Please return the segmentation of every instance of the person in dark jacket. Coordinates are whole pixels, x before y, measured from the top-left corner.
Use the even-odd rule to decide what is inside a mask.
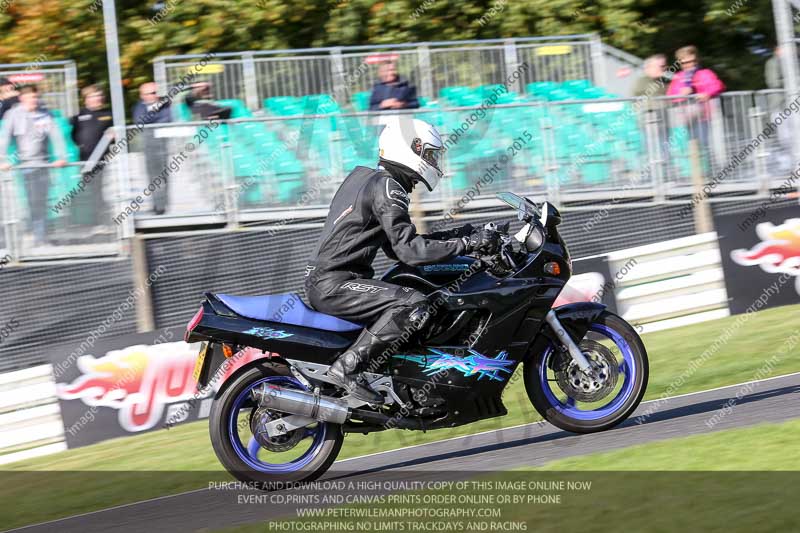
[[[132,112],[133,122],[137,125],[141,123],[145,125],[167,123],[172,122],[171,101],[167,98],[158,96],[157,85],[152,82],[141,84],[139,90],[140,100],[134,107]],[[168,156],[164,140],[155,137],[155,130],[151,128],[146,128],[142,131],[148,182],[152,183],[166,168]],[[153,193],[153,212],[158,215],[163,214],[166,210],[169,198],[168,193],[168,185],[165,178],[162,179],[166,182]]]
[[[94,151],[105,135],[110,135],[113,131],[108,129],[113,125],[112,113],[105,105],[104,94],[101,88],[95,84],[83,88],[84,107],[80,109],[78,114],[71,118],[70,123],[72,127],[71,138],[79,149],[81,161],[89,161]],[[98,226],[106,222],[106,204],[103,196],[104,168],[99,165],[92,169],[84,179],[87,184],[87,192],[92,198],[92,211],[90,219],[93,225]],[[109,142],[104,152],[95,155],[95,160],[100,160],[108,151]]]
[[[474,231],[471,225],[430,235],[419,235],[409,216],[410,193],[419,181],[432,192],[442,176],[438,161],[443,149],[441,137],[433,126],[423,121],[404,118],[386,125],[379,138],[380,159],[377,169],[358,166],[348,175],[333,198],[324,228],[306,270],[306,294],[311,305],[316,310],[358,323],[368,324],[354,344],[332,364],[327,374],[335,384],[345,388],[353,397],[369,403],[383,403],[382,396],[370,388],[358,371],[370,360],[400,340],[423,329],[430,318],[429,304],[424,293],[374,279],[371,265],[380,249],[390,258],[412,265],[437,263],[474,250],[496,253],[500,238],[486,230]]]
[[[0,121],[4,117],[5,113],[9,111],[13,106],[19,103],[19,92],[14,84],[3,76],[0,80]]]
[[[213,98],[212,86],[210,82],[202,81],[192,85],[190,93],[185,97],[185,101],[194,119],[199,120],[226,120],[231,117],[232,111],[230,107],[218,105]]]
[[[379,66],[378,75],[380,81],[376,83],[373,87],[370,99],[369,110],[383,110],[419,108],[419,104],[416,93],[416,87],[407,80],[399,76],[394,61],[388,61],[383,63]]]

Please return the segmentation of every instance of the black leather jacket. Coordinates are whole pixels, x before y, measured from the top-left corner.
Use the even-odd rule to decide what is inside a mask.
[[[427,235],[419,235],[409,216],[410,193],[412,189],[411,180],[401,172],[390,172],[383,167],[374,169],[358,166],[348,175],[334,196],[325,225],[307,269],[306,275],[316,279],[328,272],[348,272],[358,278],[372,278],[374,274],[371,265],[380,247],[392,259],[411,265],[420,265],[440,262],[464,253],[465,245],[459,237],[466,231],[466,227]]]

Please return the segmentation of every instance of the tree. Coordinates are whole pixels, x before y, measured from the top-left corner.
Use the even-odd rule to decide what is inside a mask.
[[[292,0],[169,0],[156,4],[125,0],[117,2],[122,70],[130,104],[135,98],[137,85],[152,78],[152,61],[159,55],[370,44],[561,35],[598,32],[607,43],[642,57],[657,52],[670,53],[681,45],[692,43],[701,49],[704,64],[717,70],[730,89],[755,89],[764,87],[762,63],[775,38],[770,0],[705,0],[697,3],[689,0],[602,0],[592,3],[573,0],[467,0],[463,1],[427,0],[415,3],[408,0]],[[0,16],[0,53],[6,62],[24,62],[45,56],[48,60],[75,59],[82,85],[107,79],[101,0],[41,2],[37,0],[13,0]]]

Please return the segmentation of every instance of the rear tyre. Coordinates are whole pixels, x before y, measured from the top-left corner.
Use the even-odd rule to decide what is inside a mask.
[[[257,411],[258,405],[250,392],[264,383],[278,384],[283,387],[305,389],[301,383],[291,376],[285,367],[266,364],[251,368],[234,379],[213,402],[210,414],[209,430],[213,448],[222,465],[237,479],[262,489],[280,487],[282,483],[312,481],[324,473],[336,459],[345,438],[339,424],[319,422],[313,426],[299,429],[268,443],[268,449],[258,441],[252,431],[253,416],[265,416],[269,419],[278,418],[287,414],[267,410]]]
[[[638,406],[645,392],[649,375],[648,359],[645,348],[635,329],[622,318],[605,310],[590,327],[586,335],[579,345],[584,353],[597,368],[603,368],[598,374],[606,377],[607,382],[589,380],[577,369],[568,356],[563,364],[553,359],[560,357],[552,343],[526,363],[523,370],[524,380],[528,396],[535,408],[547,421],[564,430],[577,433],[589,433],[607,430],[626,420]]]

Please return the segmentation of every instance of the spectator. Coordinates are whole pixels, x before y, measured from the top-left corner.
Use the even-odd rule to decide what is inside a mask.
[[[779,45],[774,48],[774,54],[766,61],[764,73],[767,87],[775,91],[782,91],[784,88],[784,81],[781,63],[782,52],[783,48]],[[768,94],[768,101],[771,112],[775,112],[780,110],[784,107],[785,101],[785,95],[781,93]],[[800,54],[797,58],[800,59]]]
[[[645,59],[643,66],[643,73],[636,82],[633,89],[633,95],[645,99],[640,111],[641,129],[648,132],[645,138],[648,145],[648,151],[651,155],[656,155],[665,162],[669,162],[669,123],[667,119],[666,106],[663,100],[651,100],[651,99],[665,96],[670,82],[665,76],[667,68],[667,57],[663,54],[656,54]],[[649,132],[653,131],[654,139]],[[652,171],[649,165],[646,170]]]
[[[681,66],[682,70],[676,73],[671,82],[667,92],[671,96],[682,96],[695,95],[700,102],[706,102],[722,93],[725,89],[724,84],[711,69],[700,67],[698,53],[696,46],[686,46],[676,51],[676,58]]]
[[[378,73],[379,80],[373,87],[370,99],[369,110],[411,109],[420,107],[416,95],[416,87],[407,80],[401,77],[397,73],[396,66],[394,61],[390,60],[383,63],[379,66]]]
[[[134,123],[147,125],[154,124],[168,123],[172,122],[171,109],[171,101],[167,98],[159,98],[157,90],[157,85],[151,81],[141,85],[139,89],[140,100],[133,108],[132,115]],[[146,128],[142,131],[148,183],[153,183],[166,167],[168,155],[165,140],[156,138],[154,128]],[[166,182],[153,193],[153,212],[159,216],[166,211],[169,199],[167,183]]]
[[[774,47],[774,54],[767,61],[765,65],[765,79],[768,88],[778,90],[784,88],[783,75],[780,62],[781,52],[781,45]]]
[[[171,110],[170,112],[171,102],[167,97],[159,98],[157,91],[157,85],[153,82],[146,82],[139,87],[140,101],[133,107],[133,120],[136,124],[140,121],[145,124],[168,123],[172,121]]]
[[[63,167],[65,163],[65,144],[57,125],[50,113],[42,108],[36,86],[28,85],[20,88],[19,105],[14,106],[5,116],[0,131],[0,169],[7,170],[11,168],[7,155],[12,138],[16,144],[18,161],[22,167],[21,172],[24,181],[29,210],[30,224],[36,246],[46,243],[47,233],[46,223],[49,183],[49,169],[45,165],[49,162],[48,140],[53,144],[55,155],[54,167]]]
[[[770,122],[774,122],[777,114],[781,112],[786,104],[786,95],[783,91],[784,85],[783,72],[781,66],[782,47],[780,45],[775,47],[773,56],[768,59],[765,65],[765,78],[768,88],[779,92],[767,94],[767,103]],[[789,127],[785,128],[779,128],[777,132],[778,140],[775,150],[770,151],[775,155],[767,160],[769,171],[778,174],[791,170],[792,162],[791,156],[792,144],[792,135]]]
[[[92,157],[94,151],[104,136],[112,134],[112,130],[108,129],[114,124],[111,112],[104,104],[104,95],[102,89],[96,85],[86,86],[81,92],[85,107],[79,110],[79,114],[73,117],[70,122],[72,127],[71,138],[78,147],[81,161],[89,161]],[[106,222],[106,206],[103,195],[104,170],[101,163],[90,171],[88,176],[84,178],[92,203],[90,223],[95,226],[100,226]],[[94,154],[94,161],[101,159],[108,151],[110,143],[102,153]]]
[[[231,107],[219,106],[213,99],[211,82],[204,81],[193,84],[191,90],[190,94],[186,96],[186,103],[190,110],[194,118],[202,120],[225,120],[230,118],[232,111]]]
[[[2,120],[5,114],[15,105],[19,102],[19,93],[17,90],[15,85],[3,76],[0,80],[0,120]]]
[[[694,95],[699,103],[688,103],[681,109],[684,123],[689,129],[689,135],[693,138],[698,139],[703,147],[707,147],[708,141],[708,121],[711,115],[711,109],[708,103],[712,98],[716,97],[725,90],[724,84],[711,69],[701,67],[699,62],[698,51],[695,46],[686,46],[677,50],[675,55],[682,69],[674,75],[667,91],[668,96],[685,96]],[[676,100],[677,103],[684,100]]]
[[[645,59],[643,66],[643,73],[635,83],[633,90],[633,96],[640,97],[657,97],[666,95],[669,80],[665,76],[667,67],[666,63],[667,59],[664,54],[656,54]]]

